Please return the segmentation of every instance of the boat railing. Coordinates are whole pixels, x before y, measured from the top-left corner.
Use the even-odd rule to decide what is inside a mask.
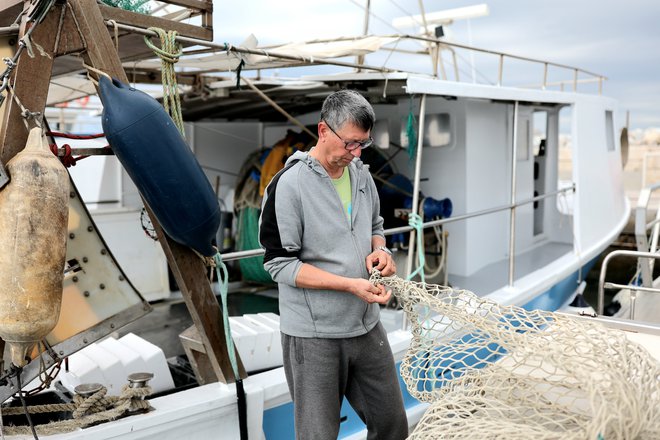
[[[574,192],[576,188],[574,184],[570,186],[513,203],[460,215],[426,222],[421,226],[425,229],[434,227],[454,222],[463,221],[473,218],[505,211],[510,211],[513,216],[516,208],[565,193],[570,192]],[[253,249],[226,253],[222,255],[223,261],[231,261],[263,255],[265,251],[262,249]],[[384,231],[384,235],[388,236],[400,233],[411,232],[414,228],[411,226],[400,226],[402,227],[391,228]],[[513,248],[512,244],[515,236],[515,223],[509,237],[509,249]],[[515,263],[515,253],[509,252],[509,265],[512,267]]]
[[[638,291],[656,293],[660,293],[660,289],[656,288],[631,284],[626,285],[616,283],[606,282],[607,269],[611,260],[619,256],[637,258],[639,262],[644,259],[651,260],[660,259],[660,254],[650,252],[646,252],[623,250],[617,250],[608,254],[603,261],[599,279],[597,313],[602,316],[604,312],[604,289],[629,289],[630,293],[630,319],[634,320],[636,297]]]
[[[585,320],[602,324],[607,327],[626,331],[660,336],[660,324],[647,322],[632,321],[631,319],[619,318],[591,315],[587,314],[581,315],[577,315],[573,313],[559,312],[554,312],[559,315],[577,320]]]
[[[576,92],[579,83],[585,83],[596,82],[598,85],[598,95],[602,94],[602,87],[603,83],[607,78],[602,75],[576,67],[534,58],[516,55],[508,53],[475,47],[457,43],[449,42],[435,38],[409,35],[405,35],[401,38],[424,41],[439,48],[448,48],[452,53],[452,59],[455,78],[459,81],[457,61],[454,49],[458,48],[480,53],[493,55],[499,57],[498,64],[497,86],[502,86],[504,77],[504,66],[506,60],[516,60],[538,64],[543,66],[543,78],[541,83],[536,85],[523,87],[539,87],[544,91],[547,87],[558,86],[563,92],[565,84],[572,84],[572,90]],[[550,82],[548,79],[550,66],[572,72],[572,80],[554,81]],[[438,63],[443,79],[447,79],[445,71],[442,63],[442,58],[437,53],[433,55],[434,63]],[[434,66],[434,73],[437,77],[437,66]],[[587,78],[579,78],[580,74],[587,75]]]
[[[401,34],[377,35],[381,38],[397,39],[394,47],[383,46],[379,51],[386,51],[431,56],[433,71],[433,76],[445,80],[449,80],[440,51],[444,49],[451,53],[454,81],[461,82],[456,49],[460,49],[498,57],[496,84],[489,85],[504,86],[505,62],[514,60],[537,64],[543,67],[542,79],[539,84],[518,86],[523,88],[537,87],[543,90],[549,87],[559,86],[564,91],[564,85],[572,84],[572,91],[577,92],[578,84],[598,82],[598,95],[602,94],[602,86],[607,77],[581,68],[564,64],[451,42],[436,38]],[[203,38],[187,36],[184,34],[176,36],[176,40],[186,45],[198,45],[220,52],[237,54],[244,62],[242,70],[261,70],[265,68],[262,62],[252,66],[250,60],[242,55],[254,55],[280,61],[278,68],[307,66],[308,65],[331,65],[352,68],[362,72],[379,72],[384,74],[401,72],[408,73],[422,73],[386,67],[387,61],[383,64],[375,65],[345,61],[341,56],[329,57],[316,56],[284,51],[279,46],[268,46],[251,48],[209,41],[206,33]],[[195,6],[203,18],[203,27],[196,27],[206,32],[213,32],[208,19],[212,11],[207,0],[167,0],[171,3],[189,7]],[[107,25],[123,31],[150,36],[157,36],[155,32],[137,23],[129,23],[129,20],[116,20],[112,22],[106,19]],[[400,48],[398,42],[402,40],[416,41],[428,44],[427,50],[413,51]],[[572,79],[549,81],[549,68],[556,68],[571,72]],[[301,44],[330,43],[375,36],[312,40]],[[124,12],[107,7],[107,13],[124,14]],[[281,64],[283,60],[290,63]]]
[[[660,235],[660,207],[656,211],[655,219],[647,223],[648,208],[652,194],[660,188],[660,182],[641,189],[635,212],[635,237],[638,252],[643,252],[656,253],[658,246],[658,242]],[[653,280],[652,276],[655,260],[653,259],[644,259],[639,262],[641,273],[642,285],[646,287],[651,287]],[[652,230],[650,237],[646,234],[651,228]]]
[[[558,87],[563,92],[568,85],[575,93],[579,84],[598,83],[598,95],[602,94],[602,86],[607,77],[578,67],[539,59],[452,42],[437,38],[404,34],[377,35],[377,37],[385,39],[395,39],[393,47],[384,46],[379,50],[413,55],[431,56],[433,75],[443,80],[450,80],[440,50],[446,50],[451,53],[451,66],[454,81],[461,82],[460,71],[456,49],[462,49],[472,53],[479,53],[498,57],[496,83],[491,85],[504,86],[505,62],[515,60],[544,66],[542,80],[536,83],[519,86],[525,88],[539,88],[543,90],[552,87]],[[549,68],[555,68],[570,72],[570,79],[549,81]],[[326,44],[356,40],[361,37],[342,37],[333,39],[319,39],[308,41],[304,44]],[[422,42],[428,45],[427,50],[410,50],[401,48],[400,43],[405,40]],[[262,55],[266,54],[270,56],[277,57],[278,46],[267,46],[257,49],[252,53]],[[359,71],[375,70],[385,72],[393,72],[384,65],[378,67],[362,65],[365,63],[355,63],[354,67]],[[315,57],[316,63],[323,64],[323,60]],[[235,51],[239,52],[243,49],[237,47]],[[365,35],[365,38],[376,37]]]

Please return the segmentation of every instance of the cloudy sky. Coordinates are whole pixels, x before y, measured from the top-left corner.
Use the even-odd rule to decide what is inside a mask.
[[[621,112],[630,111],[630,128],[660,127],[660,0],[597,0],[493,0],[488,3],[490,15],[465,21],[456,21],[449,29],[453,41],[479,47],[568,65],[606,76],[603,94],[619,99]],[[215,1],[214,20],[215,40],[239,44],[250,34],[254,34],[262,45],[343,36],[361,35],[363,27],[365,0],[247,0],[239,7],[231,2]],[[420,13],[419,0],[371,0],[370,33],[383,34],[397,33],[391,25],[392,18]],[[497,77],[497,61],[494,57],[474,58],[465,53],[460,55],[461,81],[471,81],[473,71],[479,82],[495,82]],[[504,67],[505,85],[524,85],[541,83],[543,76],[542,67],[525,63],[512,63]],[[452,0],[424,0],[426,12],[476,5],[480,1]],[[572,72],[550,69],[549,81],[572,79]],[[580,85],[578,91],[594,92],[596,85]],[[398,32],[415,33],[419,29],[409,28]]]

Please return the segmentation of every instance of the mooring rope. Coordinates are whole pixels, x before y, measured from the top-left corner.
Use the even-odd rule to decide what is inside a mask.
[[[235,380],[239,422],[240,440],[247,440],[248,436],[247,419],[247,403],[243,383],[239,374],[238,363],[236,358],[229,320],[227,294],[228,296],[228,272],[226,266],[222,260],[221,252],[217,252],[213,258],[213,263],[216,270],[222,305],[222,313],[225,337],[227,349]]]
[[[106,396],[107,390],[104,386],[98,391],[87,398],[76,394],[72,403],[36,405],[28,407],[29,413],[38,414],[58,412],[71,412],[73,418],[34,426],[35,434],[48,435],[68,432],[100,423],[117,419],[128,412],[144,411],[150,409],[149,401],[143,399],[151,393],[151,387],[141,387],[135,388],[125,385],[120,396]],[[28,435],[33,432],[30,426],[5,426],[2,431],[8,435]],[[24,409],[20,407],[3,407],[2,412],[4,416],[22,414]]]

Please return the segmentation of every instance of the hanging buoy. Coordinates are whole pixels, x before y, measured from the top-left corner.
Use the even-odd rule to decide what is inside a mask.
[[[29,352],[36,342],[44,338],[56,325],[60,315],[67,236],[69,179],[67,171],[57,158],[52,154],[40,128],[35,128],[30,131],[25,149],[8,162],[7,169],[11,181],[0,193],[0,337],[10,345],[12,363],[20,367],[24,366]]]
[[[99,84],[100,96],[104,107],[102,124],[109,144],[155,215],[166,233],[174,240],[189,247],[206,256],[212,256],[216,253],[213,245],[220,222],[220,210],[216,195],[201,167],[170,117],[156,100],[146,94],[116,80],[111,81],[102,75]]]

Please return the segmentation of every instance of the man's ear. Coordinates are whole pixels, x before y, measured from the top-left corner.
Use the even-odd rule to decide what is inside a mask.
[[[318,136],[319,140],[324,140],[325,136],[327,135],[328,129],[327,125],[322,121],[318,121],[320,122],[317,124],[317,128]]]

